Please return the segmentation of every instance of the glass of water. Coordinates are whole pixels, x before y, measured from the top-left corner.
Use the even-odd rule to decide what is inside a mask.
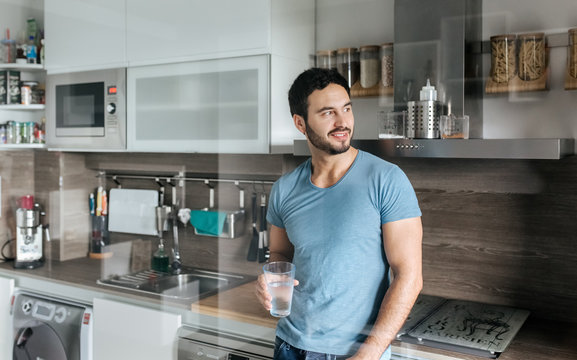
[[[272,297],[272,307],[270,311],[270,315],[277,317],[285,317],[290,314],[294,284],[295,274],[295,265],[289,262],[277,261],[279,262],[271,262],[264,265],[263,269],[268,290]]]

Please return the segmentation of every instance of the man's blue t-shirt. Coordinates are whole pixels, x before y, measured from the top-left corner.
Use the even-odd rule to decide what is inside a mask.
[[[335,184],[328,188],[317,188],[311,181],[311,159],[306,161],[294,170],[280,178],[272,187],[267,219],[271,224],[285,229],[294,248],[293,262],[296,267],[296,278],[300,283],[294,290],[291,314],[278,322],[277,335],[291,345],[304,350],[341,355],[353,354],[371,330],[389,283],[388,275],[389,267],[384,250],[381,225],[393,221],[421,216],[416,195],[407,177],[397,166],[360,150],[355,160],[345,175]]]

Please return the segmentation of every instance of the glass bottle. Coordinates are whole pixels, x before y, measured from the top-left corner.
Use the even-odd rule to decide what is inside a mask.
[[[379,53],[380,47],[375,45],[369,45],[365,46],[360,46],[360,83],[363,88],[370,88],[374,86],[379,82],[381,75],[381,62],[379,58]]]
[[[540,79],[544,75],[546,68],[546,46],[544,33],[532,33],[530,34],[522,34],[518,36],[518,45],[519,49],[518,56],[518,66],[519,76],[522,80],[529,81]]]
[[[567,63],[569,75],[574,78],[577,78],[577,28],[573,28],[568,30],[569,37],[568,56]]]
[[[350,88],[358,81],[359,77],[360,69],[359,54],[357,48],[341,48],[337,50],[337,69],[340,74],[346,79]]]
[[[318,68],[331,69],[336,69],[337,66],[336,61],[336,51],[334,50],[320,50],[316,52],[316,65]]]
[[[516,54],[516,35],[498,35],[490,38],[491,46],[491,77],[494,82],[499,83],[508,83],[516,74],[517,65]]]
[[[393,87],[393,69],[394,71],[393,65],[394,61],[393,54],[393,43],[383,43],[380,48],[381,66],[381,80],[384,87]]]

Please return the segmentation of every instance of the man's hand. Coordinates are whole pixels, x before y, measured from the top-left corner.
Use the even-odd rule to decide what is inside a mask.
[[[268,291],[268,290],[264,274],[258,275],[258,278],[255,287],[255,294],[257,298],[261,304],[265,309],[269,311],[272,307],[272,297]],[[294,282],[294,286],[298,286],[299,281],[295,279]]]

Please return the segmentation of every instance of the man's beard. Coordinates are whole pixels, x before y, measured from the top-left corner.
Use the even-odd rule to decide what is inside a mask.
[[[334,146],[310,128],[307,122],[305,122],[306,132],[307,137],[311,144],[318,149],[327,153],[331,155],[336,155],[341,154],[349,150],[350,146],[350,141],[342,142],[338,145]],[[348,128],[338,128],[330,132],[344,131],[348,131],[352,135],[352,131]]]

